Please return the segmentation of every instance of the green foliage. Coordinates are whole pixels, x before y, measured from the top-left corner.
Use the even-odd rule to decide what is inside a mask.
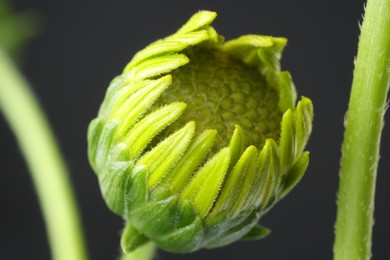
[[[26,44],[32,37],[36,35],[39,30],[39,22],[38,15],[32,11],[25,11],[14,14],[11,9],[6,0],[0,0],[0,45],[10,54],[15,57],[19,57],[24,48]]]

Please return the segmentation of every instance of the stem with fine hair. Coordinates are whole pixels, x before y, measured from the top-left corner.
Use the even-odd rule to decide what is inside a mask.
[[[368,0],[365,12],[365,16],[361,31],[349,105],[345,125],[345,132],[342,153],[338,199],[338,210],[335,230],[336,234],[334,249],[334,260],[340,260],[371,259],[371,247],[375,189],[377,169],[379,158],[380,139],[383,126],[383,118],[386,107],[386,99],[389,88],[390,70],[390,0]]]
[[[20,74],[6,53],[0,47],[0,108],[15,135],[20,148],[27,162],[39,200],[46,225],[48,237],[51,246],[52,256],[54,260],[83,260],[88,259],[79,216],[75,200],[65,164],[62,158],[57,144],[48,123],[40,106],[25,80]]]

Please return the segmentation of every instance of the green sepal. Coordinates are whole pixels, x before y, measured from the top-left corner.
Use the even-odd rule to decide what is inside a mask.
[[[181,228],[177,229],[172,232],[160,237],[156,237],[154,240],[161,248],[167,251],[177,253],[186,253],[193,252],[201,248],[203,244],[203,230],[201,218],[197,217],[191,224]]]
[[[192,120],[184,127],[168,137],[160,143],[150,151],[145,154],[137,161],[136,166],[143,166],[147,169],[149,174],[147,186],[151,188],[161,181],[161,180],[169,171],[179,160],[183,155],[191,141],[195,132],[195,124]]]
[[[213,237],[209,240],[205,246],[207,248],[215,248],[224,246],[229,244],[240,239],[246,235],[256,224],[259,218],[259,214],[255,211],[251,210],[249,214],[244,213],[236,219],[231,220],[231,224],[227,225],[227,229],[230,225],[232,227],[226,230],[217,237]]]
[[[128,213],[127,220],[131,222],[136,229],[140,232],[146,235],[153,240],[159,237],[170,233],[174,230],[175,218],[177,210],[177,196],[172,196],[164,200],[156,201],[149,201],[133,209]]]
[[[187,226],[194,222],[196,218],[198,218],[196,211],[191,201],[187,200],[183,201],[180,201],[178,205],[177,215],[175,217],[175,227],[180,228]]]
[[[149,114],[133,126],[124,138],[123,142],[128,146],[132,148],[128,150],[130,160],[131,159],[136,159],[152,140],[152,139],[166,127],[176,120],[182,113],[186,107],[186,103],[173,103],[160,108]]]
[[[132,161],[126,161],[122,162],[120,161],[109,163],[109,165],[105,168],[104,174],[99,175],[99,182],[102,195],[109,209],[118,215],[123,216],[124,211],[125,207],[125,198],[126,188],[130,173],[132,168],[134,164]]]
[[[245,236],[240,239],[243,240],[256,240],[264,238],[270,234],[271,232],[271,230],[270,229],[260,225],[255,225]]]
[[[98,117],[91,121],[88,127],[88,132],[87,136],[88,144],[88,156],[89,162],[91,165],[95,173],[98,174],[98,170],[96,167],[96,163],[95,161],[98,148],[99,141],[101,137],[103,130],[105,122],[103,118]]]
[[[110,83],[105,94],[104,100],[100,106],[98,113],[98,117],[105,117],[110,113],[111,109],[116,103],[115,101],[122,96],[122,93],[121,88],[122,90],[124,84],[123,81],[123,77],[124,76],[120,75],[114,78]]]
[[[191,180],[187,187],[183,191],[180,197],[180,201],[190,200],[198,211],[199,217],[204,218],[208,214],[217,196],[221,186],[225,177],[226,172],[228,168],[230,160],[230,149],[226,147],[220,150],[220,152],[213,156],[195,175]],[[206,189],[201,187],[208,187]]]
[[[128,222],[127,222],[121,236],[121,245],[122,251],[126,254],[127,254],[133,251],[139,247],[143,245],[149,241],[149,239],[145,236],[141,234]]]
[[[304,152],[302,155],[293,166],[286,176],[285,177],[284,176],[282,189],[279,196],[283,197],[294,188],[301,179],[302,178],[309,163],[309,152]]]
[[[98,176],[107,174],[106,167],[111,161],[111,149],[114,144],[114,139],[118,126],[118,122],[105,122],[103,127],[100,131],[100,137],[96,144],[97,137],[94,137],[95,141],[94,147],[90,146],[89,150],[91,151],[90,157],[95,156],[92,159],[92,164],[96,170],[95,172]],[[91,128],[91,137],[93,134],[93,125]],[[99,123],[97,126],[101,127]]]
[[[148,200],[147,181],[148,174],[146,169],[143,167],[134,167],[130,174],[130,178],[128,179],[128,183],[126,187],[125,198],[126,212],[125,210],[124,214],[127,219],[128,214],[130,214],[132,210],[144,204]]]

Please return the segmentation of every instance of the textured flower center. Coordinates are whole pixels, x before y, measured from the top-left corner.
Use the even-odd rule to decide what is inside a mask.
[[[260,148],[268,137],[278,139],[280,128],[280,122],[282,115],[278,107],[279,96],[277,92],[266,84],[264,76],[255,68],[249,66],[216,48],[211,49],[196,47],[184,53],[190,58],[190,63],[172,72],[173,81],[171,86],[165,91],[157,102],[156,106],[177,101],[181,101],[187,103],[187,108],[181,117],[166,130],[169,134],[191,120],[196,122],[198,131],[201,132],[206,129],[216,129],[218,133],[215,147],[219,148],[228,144],[236,123],[243,128],[246,138],[246,145],[255,145]]]

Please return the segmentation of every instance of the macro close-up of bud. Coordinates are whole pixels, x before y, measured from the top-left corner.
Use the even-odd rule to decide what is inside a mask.
[[[97,116],[88,127],[88,148],[89,160],[97,176],[103,197],[109,209],[124,219],[125,225],[121,240],[122,251],[128,253],[150,240],[168,252],[192,252],[202,248],[212,248],[224,246],[238,240],[264,238],[271,230],[258,224],[260,218],[298,183],[308,166],[309,154],[305,149],[311,131],[313,111],[310,99],[303,97],[296,103],[296,91],[289,72],[281,71],[280,59],[287,40],[283,38],[257,35],[246,35],[227,41],[210,26],[217,14],[209,11],[199,11],[174,34],[152,43],[135,55],[120,75],[111,82]]]

